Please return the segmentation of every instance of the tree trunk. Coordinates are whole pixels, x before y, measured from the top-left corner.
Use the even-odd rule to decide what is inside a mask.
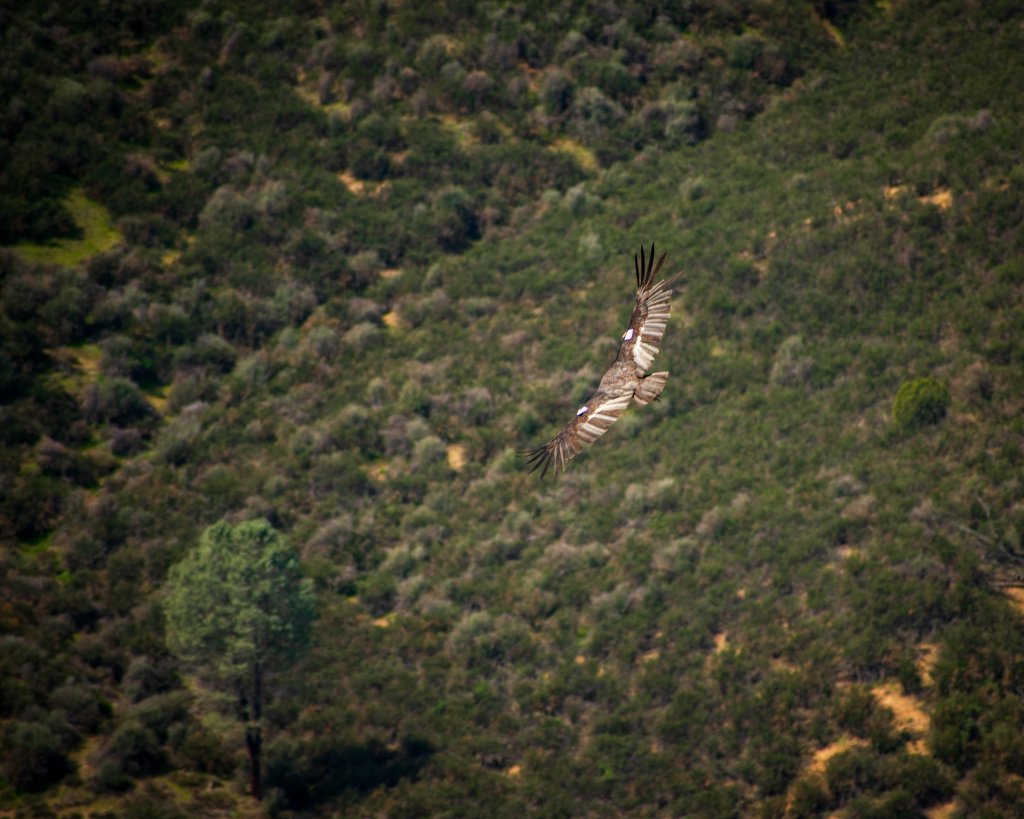
[[[255,799],[260,800],[262,796],[261,777],[261,728],[259,722],[246,724],[245,737],[246,745],[249,757],[250,771],[250,793]]]
[[[246,695],[246,686],[240,680],[237,686],[239,711],[238,716],[245,727],[245,742],[249,758],[250,774],[250,795],[260,801],[262,797],[261,764],[261,745],[262,667],[257,663],[250,671],[251,692],[249,696]]]
[[[251,671],[252,676],[251,721],[246,724],[246,744],[249,755],[250,765],[250,791],[252,796],[258,800],[262,798],[261,777],[261,738],[262,684],[262,665],[257,661]]]

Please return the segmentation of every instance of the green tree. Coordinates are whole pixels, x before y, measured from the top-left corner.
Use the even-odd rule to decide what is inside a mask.
[[[232,691],[236,698],[238,719],[244,724],[246,745],[249,757],[251,794],[258,799],[261,795],[260,759],[261,745],[261,720],[266,672],[294,661],[307,646],[315,610],[311,581],[303,579],[297,556],[285,539],[264,520],[252,520],[234,527],[222,520],[204,531],[198,547],[170,571],[166,601],[168,645],[178,656]]]

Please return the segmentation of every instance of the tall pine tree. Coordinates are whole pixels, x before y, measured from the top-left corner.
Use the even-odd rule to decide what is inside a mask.
[[[293,661],[307,648],[316,605],[310,581],[304,579],[296,554],[283,537],[265,520],[252,520],[233,527],[223,520],[206,529],[197,548],[171,570],[165,603],[168,645],[177,655],[207,677],[228,688],[236,698],[237,717],[245,725],[245,738],[250,764],[250,791],[255,798],[261,798],[261,716],[266,694],[264,686],[267,672]]]

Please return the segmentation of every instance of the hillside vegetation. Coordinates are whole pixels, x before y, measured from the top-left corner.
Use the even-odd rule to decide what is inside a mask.
[[[0,809],[16,816],[659,816],[870,817],[1019,815],[1024,801],[1024,230],[1024,14],[1014,2],[570,3],[301,2],[286,16],[271,2],[110,2],[101,21],[78,3],[35,3],[2,15],[0,140]],[[243,729],[230,691],[168,651],[164,605],[169,573],[217,521],[267,521],[296,551],[317,598],[310,648],[299,661],[265,675],[263,801],[248,797]],[[557,482],[526,475],[519,452],[547,441],[590,393],[613,355],[631,309],[632,253],[652,240],[682,275],[657,367],[673,373],[660,403],[631,410]]]

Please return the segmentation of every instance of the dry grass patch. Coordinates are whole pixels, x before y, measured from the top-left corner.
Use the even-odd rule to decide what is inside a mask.
[[[341,100],[334,100],[322,103],[320,94],[315,82],[311,80],[305,71],[300,69],[297,74],[297,83],[294,87],[295,92],[308,106],[327,112],[333,116],[346,121],[351,118],[351,105]]]
[[[805,769],[794,782],[801,780],[818,780],[822,787],[826,787],[825,773],[828,763],[832,758],[853,748],[864,747],[869,744],[866,740],[847,735],[843,735],[835,742],[815,751]],[[793,790],[791,785],[787,799],[786,816],[791,815],[793,800]]]
[[[466,456],[464,446],[460,444],[449,444],[447,447],[447,458],[449,466],[456,471],[460,471],[464,466],[466,462]]]
[[[730,648],[730,643],[727,631],[722,631],[717,633],[713,637],[713,647],[711,651],[708,655],[705,662],[705,671],[710,673],[715,666],[716,660],[723,652]]]
[[[930,717],[925,711],[920,699],[902,692],[897,682],[883,684],[872,689],[872,693],[878,704],[891,710],[894,716],[893,723],[898,730],[908,732],[916,739],[907,746],[910,753],[927,754],[923,739],[930,730]]]
[[[1024,615],[1024,588],[1016,587],[1006,587],[1002,589],[1003,594],[1007,597],[1011,604],[1020,614]]]
[[[938,657],[939,649],[939,645],[935,643],[922,643],[919,647],[921,654],[917,662],[916,666],[922,682],[926,686],[931,686],[934,682],[933,671]]]
[[[65,266],[72,266],[99,253],[107,251],[123,241],[123,237],[115,227],[109,212],[103,205],[88,198],[82,189],[76,187],[64,202],[76,225],[83,231],[80,239],[63,239],[44,244],[21,243],[14,247],[28,259],[35,262]]]
[[[933,205],[944,211],[952,207],[953,199],[951,190],[947,188],[941,188],[930,194],[917,197],[918,202],[923,205]],[[886,201],[891,203],[910,193],[909,185],[901,184],[902,185],[887,186],[883,188],[883,195]]]
[[[771,669],[777,673],[795,674],[800,672],[800,667],[794,663],[783,658],[773,658],[770,662]]]
[[[828,763],[832,758],[853,748],[864,747],[868,745],[867,740],[847,735],[842,737],[835,742],[814,752],[805,772],[824,776]]]
[[[473,128],[475,123],[471,120],[460,119],[452,114],[443,114],[438,117],[439,122],[454,136],[460,148],[464,149],[476,145],[479,141],[475,135]]]
[[[842,204],[836,203],[833,206],[833,216],[838,223],[845,223],[862,218],[864,214],[856,212],[859,207],[860,203],[856,201],[848,201]]]
[[[378,196],[387,188],[389,183],[386,180],[375,184],[368,183],[355,177],[350,171],[343,171],[338,173],[338,178],[353,195],[362,196],[374,197]]]
[[[568,155],[573,158],[582,169],[589,172],[595,172],[600,169],[600,165],[595,154],[589,149],[572,139],[564,138],[553,141],[551,145],[551,149]]]
[[[150,390],[144,391],[144,397],[157,413],[164,417],[167,413],[168,399],[166,394],[166,390],[163,386]]]
[[[841,48],[845,46],[845,39],[841,31],[826,19],[819,17],[819,21],[826,32],[830,40],[837,46]]]
[[[891,202],[899,198],[909,191],[909,187],[906,185],[900,184],[902,185],[887,186],[883,188],[883,195],[886,200],[887,201]]]
[[[947,210],[952,207],[953,201],[952,192],[948,189],[940,189],[932,194],[918,197],[918,201],[922,204],[930,204],[935,206],[942,210]]]
[[[840,516],[846,520],[869,520],[873,517],[875,508],[877,504],[875,496],[871,494],[864,494],[850,501],[841,511]]]
[[[67,346],[55,348],[53,352],[54,357],[61,367],[62,372],[59,378],[61,386],[70,393],[77,395],[89,384],[96,382],[100,374],[100,365],[102,357],[102,349],[96,344],[83,344],[71,347]]]
[[[78,346],[60,348],[61,353],[66,353],[73,361],[79,371],[93,381],[99,375],[102,350],[97,344],[83,344]]]
[[[949,802],[926,809],[922,812],[927,819],[951,819],[956,813],[959,806],[957,800],[954,799]]]
[[[854,557],[863,557],[865,553],[864,549],[846,544],[837,547],[835,551],[839,559],[844,562]]]

